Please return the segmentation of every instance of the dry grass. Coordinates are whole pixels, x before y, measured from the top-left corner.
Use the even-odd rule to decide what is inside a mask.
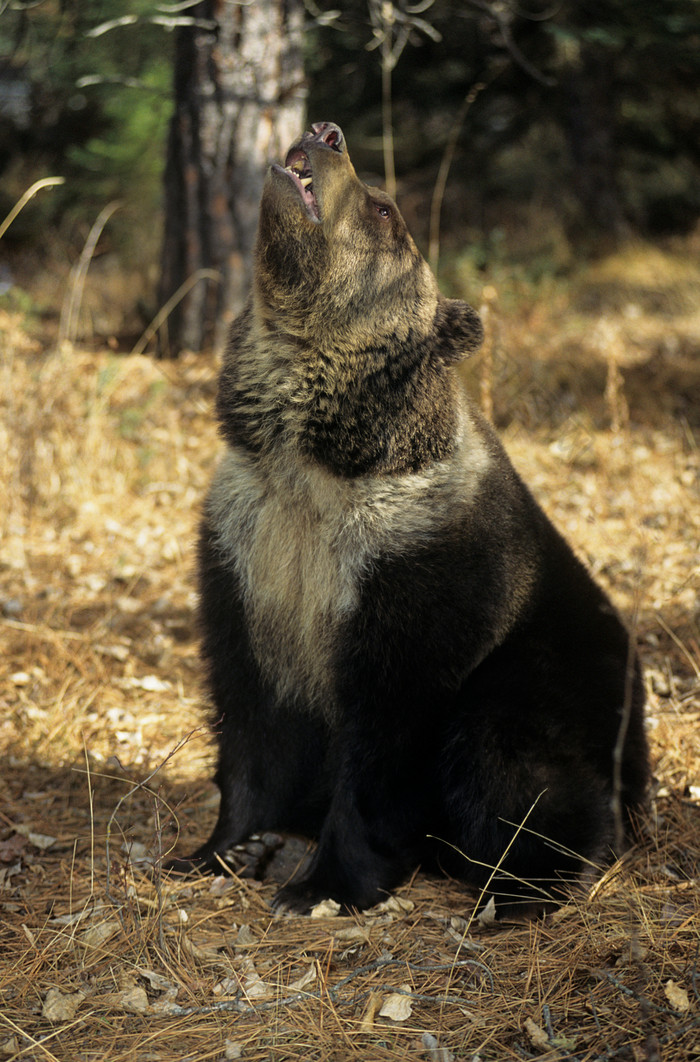
[[[215,814],[215,791],[208,780],[211,750],[203,722],[193,627],[193,528],[218,447],[211,412],[216,367],[209,359],[184,359],[173,366],[100,352],[51,354],[27,336],[21,319],[0,314],[0,466],[2,483],[0,591],[0,733],[4,768],[0,782],[0,1058],[42,1060],[303,1059],[465,1059],[489,1062],[522,1058],[680,1062],[700,1058],[699,879],[700,843],[698,577],[700,530],[698,426],[698,317],[692,298],[641,302],[638,293],[694,282],[688,271],[670,280],[656,260],[651,281],[635,279],[631,264],[604,263],[571,294],[506,313],[493,301],[493,363],[489,385],[508,448],[536,493],[636,628],[647,675],[650,731],[659,795],[644,841],[592,889],[545,922],[494,929],[472,921],[474,898],[454,884],[417,875],[388,905],[354,918],[278,918],[267,907],[274,885],[237,877],[168,884],[150,873],[147,860],[180,840],[184,847],[205,835]],[[606,304],[622,274],[633,294]],[[620,375],[610,387],[612,357]]]

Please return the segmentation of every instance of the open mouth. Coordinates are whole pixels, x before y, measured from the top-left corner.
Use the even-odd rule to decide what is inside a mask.
[[[299,148],[293,148],[286,157],[283,172],[289,175],[300,194],[308,215],[314,220],[320,221],[318,205],[313,188],[313,176],[310,161],[305,152]]]

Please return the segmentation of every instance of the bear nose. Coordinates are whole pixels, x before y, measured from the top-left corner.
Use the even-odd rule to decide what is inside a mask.
[[[313,123],[311,127],[313,139],[326,145],[339,152],[342,152],[344,148],[344,137],[342,131],[339,126],[331,122],[323,122],[319,123]]]

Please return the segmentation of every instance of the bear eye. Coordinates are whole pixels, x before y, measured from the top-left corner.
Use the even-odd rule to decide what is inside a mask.
[[[387,219],[391,217],[391,208],[383,204],[379,203],[375,203],[375,208],[377,212],[382,218]]]

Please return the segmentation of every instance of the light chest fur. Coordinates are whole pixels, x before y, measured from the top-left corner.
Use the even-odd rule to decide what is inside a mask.
[[[239,579],[251,645],[262,674],[282,700],[331,715],[336,712],[333,662],[337,640],[343,626],[359,605],[361,581],[383,557],[414,551],[428,544],[469,505],[491,460],[486,446],[464,410],[460,420],[458,445],[450,459],[407,475],[340,478],[288,447],[261,456],[229,445],[216,473],[206,508],[220,551]]]

